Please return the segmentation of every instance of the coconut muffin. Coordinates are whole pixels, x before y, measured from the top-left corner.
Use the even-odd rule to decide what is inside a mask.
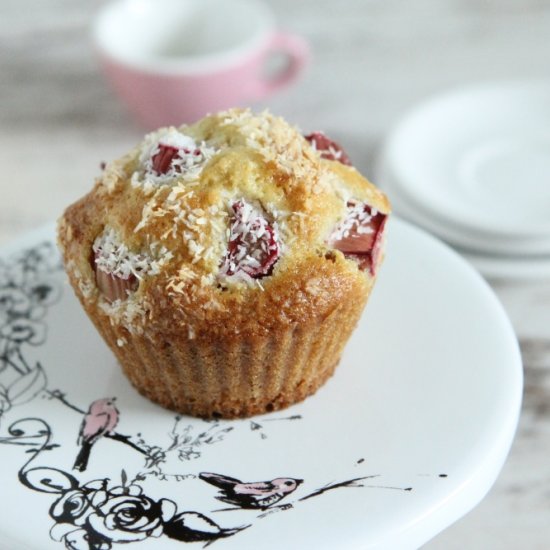
[[[141,144],[124,157],[107,165],[90,193],[67,209],[58,224],[58,236],[68,277],[84,309],[117,358],[130,382],[145,396],[159,404],[182,413],[206,417],[243,417],[279,409],[302,400],[314,392],[331,376],[372,289],[382,257],[386,222],[390,208],[386,197],[352,167],[343,149],[319,132],[305,137],[281,118],[237,109],[206,117],[194,125],[161,129],[146,136]]]

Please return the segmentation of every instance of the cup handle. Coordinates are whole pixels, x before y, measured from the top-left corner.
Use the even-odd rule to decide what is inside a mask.
[[[256,99],[260,99],[273,93],[274,92],[287,86],[297,78],[309,60],[310,54],[309,46],[306,40],[300,36],[294,34],[281,31],[276,31],[272,36],[266,48],[263,58],[264,63],[269,54],[281,52],[288,57],[288,66],[278,73],[271,77],[259,77],[256,86]]]

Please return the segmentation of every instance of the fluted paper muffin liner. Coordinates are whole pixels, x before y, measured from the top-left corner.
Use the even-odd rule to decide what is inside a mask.
[[[120,327],[113,326],[107,317],[93,319],[103,337],[117,357],[125,374],[139,392],[156,403],[181,413],[195,416],[233,418],[250,416],[278,410],[303,400],[314,393],[333,373],[339,361],[344,347],[360,316],[367,296],[348,303],[341,303],[328,317],[314,319],[310,322],[281,327],[266,336],[244,336],[238,339],[231,337],[213,340],[207,335],[199,335],[193,339],[183,338],[176,341],[166,341],[161,334],[120,334]]]

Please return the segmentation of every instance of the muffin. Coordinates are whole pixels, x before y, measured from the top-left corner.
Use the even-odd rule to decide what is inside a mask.
[[[143,142],[123,158],[107,164],[91,192],[67,209],[58,224],[58,237],[69,279],[84,309],[117,358],[128,380],[145,396],[163,406],[187,414],[204,417],[244,417],[282,408],[307,398],[331,376],[371,292],[383,254],[385,227],[390,207],[385,195],[357,172],[342,149],[320,132],[304,136],[281,118],[237,109],[209,116],[190,126],[164,128],[146,136]]]

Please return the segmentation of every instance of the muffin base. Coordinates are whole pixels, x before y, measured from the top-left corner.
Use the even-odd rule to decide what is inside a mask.
[[[206,418],[222,418],[227,419],[244,418],[276,411],[283,409],[300,402],[312,395],[332,376],[338,363],[336,363],[322,375],[306,384],[302,384],[291,390],[290,389],[271,400],[263,400],[252,402],[246,402],[236,399],[230,400],[228,399],[218,403],[214,402],[205,408],[203,404],[198,403],[182,402],[177,406],[171,397],[162,393],[158,393],[155,388],[136,386],[128,374],[131,383],[141,395],[163,407],[185,415]]]
[[[270,334],[214,339],[212,335],[194,339],[150,332],[141,335],[125,333],[125,346],[118,346],[121,327],[112,326],[107,317],[94,320],[98,329],[118,359],[124,373],[132,384],[142,395],[166,408],[185,414],[207,418],[237,418],[263,414],[284,408],[303,400],[317,391],[334,372],[344,348],[361,314],[366,296],[362,299],[347,304],[341,304],[327,317],[312,320],[306,324],[282,327]]]

